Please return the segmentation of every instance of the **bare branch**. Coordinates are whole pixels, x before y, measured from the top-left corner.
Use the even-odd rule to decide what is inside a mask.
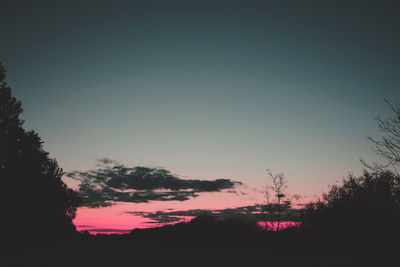
[[[376,118],[378,125],[379,130],[385,135],[379,140],[377,140],[369,136],[366,138],[374,144],[372,151],[383,159],[385,163],[378,163],[374,162],[371,164],[366,163],[363,159],[361,163],[368,169],[375,172],[389,169],[393,171],[397,174],[399,174],[398,169],[400,166],[400,106],[396,101],[394,104],[387,100],[384,101],[388,106],[390,111],[393,113],[393,117],[387,118],[384,119],[380,117]]]
[[[272,186],[267,187],[266,197],[267,201],[267,206],[266,204],[265,210],[268,214],[273,216],[277,222],[277,231],[279,231],[281,218],[283,211],[287,208],[291,206],[291,201],[283,201],[285,197],[284,193],[287,188],[287,183],[288,181],[282,173],[275,175],[273,175],[271,171],[267,169],[268,174],[270,179],[272,183]],[[274,192],[275,198],[274,202],[271,201],[270,194],[270,190]]]

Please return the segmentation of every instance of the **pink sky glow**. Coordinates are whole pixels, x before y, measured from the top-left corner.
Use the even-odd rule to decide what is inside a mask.
[[[78,231],[87,231],[93,234],[100,233],[112,234],[129,233],[132,229],[139,228],[150,228],[165,225],[165,223],[158,223],[147,218],[127,213],[128,212],[145,212],[168,211],[182,211],[196,209],[214,210],[239,207],[263,203],[264,199],[261,193],[253,191],[251,194],[237,194],[225,192],[213,193],[202,193],[199,197],[184,201],[170,201],[142,203],[117,203],[111,207],[97,208],[90,208],[82,207],[78,209],[76,217],[74,221]],[[194,217],[189,216],[182,216],[182,221],[188,221]],[[260,227],[266,224],[260,223]]]

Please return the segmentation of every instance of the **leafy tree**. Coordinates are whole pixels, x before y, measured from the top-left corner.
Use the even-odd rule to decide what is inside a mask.
[[[10,234],[14,238],[24,236],[45,236],[49,234],[66,234],[76,231],[72,221],[74,217],[79,200],[75,192],[67,187],[61,179],[63,172],[54,158],[52,160],[42,146],[43,142],[35,131],[24,131],[23,122],[19,117],[22,112],[21,102],[11,95],[11,91],[5,81],[5,69],[0,62],[0,163],[1,193],[2,198],[1,207],[4,228],[3,232]]]
[[[273,175],[271,171],[267,169],[268,174],[271,181],[273,185],[267,186],[266,195],[267,204],[265,206],[265,210],[267,213],[267,227],[269,221],[277,222],[277,231],[281,230],[280,229],[280,223],[282,219],[282,215],[286,212],[291,209],[291,201],[285,199],[286,195],[284,194],[287,188],[287,183],[288,181],[283,174]],[[271,196],[271,190],[273,195]]]
[[[393,233],[398,230],[398,226],[400,222],[400,177],[390,171],[386,171],[370,173],[365,171],[363,175],[359,177],[350,176],[344,180],[342,185],[337,185],[331,186],[330,191],[324,194],[322,200],[307,204],[302,213],[302,227],[309,230],[345,234],[349,236],[359,233],[363,234],[375,232],[380,233],[387,230]]]
[[[384,163],[375,163],[369,164],[362,160],[363,165],[369,169],[376,172],[387,170],[389,169],[393,171],[397,174],[399,174],[400,160],[400,105],[397,103],[392,103],[387,100],[385,100],[390,110],[393,114],[393,116],[388,118],[384,118],[378,117],[376,120],[378,123],[379,130],[383,133],[382,139],[375,139],[369,136],[368,138],[374,145],[373,151],[384,160]]]

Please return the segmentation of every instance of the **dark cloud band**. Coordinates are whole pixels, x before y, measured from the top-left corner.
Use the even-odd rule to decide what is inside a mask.
[[[202,192],[218,192],[225,189],[233,189],[236,185],[240,185],[243,183],[226,179],[207,180],[189,179],[181,179],[167,170],[160,168],[138,167],[128,167],[109,159],[105,158],[97,161],[98,169],[81,172],[77,171],[66,173],[67,177],[80,181],[79,192],[83,200],[83,205],[89,207],[103,207],[110,206],[115,202],[124,202],[141,203],[151,201],[184,201],[197,196]]]
[[[180,221],[187,217],[195,217],[203,215],[213,215],[222,218],[231,218],[240,219],[248,221],[261,221],[265,220],[270,219],[268,213],[265,212],[265,205],[261,204],[255,204],[255,205],[232,208],[214,210],[196,209],[180,211],[167,211],[145,212],[128,211],[126,213],[147,218],[153,220],[147,223],[153,224],[164,223],[171,223]],[[282,219],[287,220],[296,220],[298,216],[299,210],[297,209],[289,209],[282,217]]]

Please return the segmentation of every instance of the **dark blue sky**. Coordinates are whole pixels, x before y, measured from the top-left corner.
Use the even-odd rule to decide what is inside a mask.
[[[374,159],[366,135],[378,135],[375,117],[389,115],[383,99],[400,100],[400,27],[399,5],[391,1],[99,1],[3,1],[0,8],[0,59],[8,70],[7,80],[15,96],[22,101],[26,128],[37,130],[45,142],[45,147],[66,171],[91,168],[97,158],[108,157],[129,165],[161,166],[183,176],[202,178],[234,178],[254,187],[261,188],[266,182],[266,168],[284,172],[291,182],[290,187],[305,194],[318,193],[329,184],[351,172],[359,173],[362,169],[359,158]]]

